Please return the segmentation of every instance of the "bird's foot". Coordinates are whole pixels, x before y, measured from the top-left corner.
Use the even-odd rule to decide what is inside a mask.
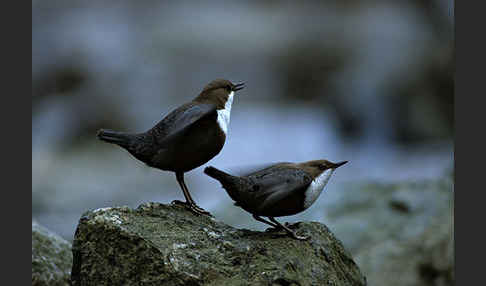
[[[187,203],[179,200],[174,200],[173,199],[172,204],[185,206]]]
[[[265,228],[265,232],[278,232],[282,230],[283,230],[283,228],[279,226],[274,226],[270,227],[266,229]]]
[[[213,217],[209,212],[201,208],[195,204],[188,202],[183,202],[179,200],[175,200],[172,202],[173,204],[182,205],[187,208],[192,212],[198,215],[207,215]]]
[[[190,204],[192,205],[189,205],[191,211],[197,214],[202,215],[209,215],[207,216],[213,217],[210,212],[207,211],[200,207],[195,204]]]
[[[300,236],[295,233],[296,232],[290,231],[288,230],[283,227],[279,226],[278,227],[274,227],[268,228],[267,227],[266,232],[272,233],[274,232],[278,232],[284,230],[293,238],[299,240],[307,240],[311,238],[310,236]]]
[[[292,237],[298,240],[308,240],[312,237],[310,236],[300,236],[295,233],[292,233]]]
[[[287,221],[283,227],[288,233],[293,238],[299,240],[307,240],[311,238],[310,236],[301,236],[297,235],[295,231],[294,231],[289,228],[292,225],[289,223]]]

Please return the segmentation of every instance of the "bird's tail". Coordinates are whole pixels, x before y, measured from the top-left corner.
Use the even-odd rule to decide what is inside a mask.
[[[218,169],[211,166],[209,166],[204,169],[204,173],[213,178],[217,180],[221,183],[223,187],[228,193],[233,200],[238,201],[240,196],[239,197],[240,190],[244,185],[242,180],[240,177],[231,175]]]
[[[111,143],[119,145],[119,146],[127,148],[130,144],[133,138],[133,136],[129,134],[126,133],[109,130],[100,129],[97,134],[97,136],[100,140]]]

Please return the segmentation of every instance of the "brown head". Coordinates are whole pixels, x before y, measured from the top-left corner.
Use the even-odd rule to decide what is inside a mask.
[[[320,174],[329,169],[335,169],[347,163],[349,161],[343,161],[338,163],[334,163],[326,160],[311,160],[313,161],[309,161],[298,164],[298,168],[299,167],[303,169],[310,174],[314,178],[318,177]]]
[[[207,84],[198,96],[193,100],[202,103],[209,103],[216,104],[218,110],[221,109],[225,109],[227,101],[231,105],[232,101],[234,92],[244,88],[244,83],[233,84],[233,83],[227,80],[223,79],[216,79]]]

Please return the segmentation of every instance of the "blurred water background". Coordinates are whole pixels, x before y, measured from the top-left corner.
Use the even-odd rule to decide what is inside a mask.
[[[360,182],[412,182],[443,177],[453,171],[454,99],[454,14],[453,1],[172,1],[32,1],[32,217],[71,242],[78,220],[84,211],[101,207],[126,205],[134,208],[146,201],[169,202],[183,197],[173,174],[149,168],[120,148],[96,140],[96,131],[101,128],[129,131],[145,131],[180,104],[192,100],[210,80],[220,78],[246,82],[246,88],[237,93],[233,105],[228,138],[221,153],[207,164],[232,172],[246,167],[281,161],[297,162],[318,159],[351,162],[338,170],[317,202],[307,211],[280,221],[316,220],[327,224],[332,230],[338,228],[328,217],[328,209],[350,199],[345,191]],[[217,182],[204,175],[203,166],[186,174],[186,182],[197,203],[214,214],[216,218],[236,227],[264,230],[267,226],[253,220],[250,215],[236,207]]]

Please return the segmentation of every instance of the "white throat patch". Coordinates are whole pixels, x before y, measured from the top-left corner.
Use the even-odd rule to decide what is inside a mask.
[[[218,118],[217,116],[217,121],[220,127],[227,136],[228,130],[228,125],[229,127],[231,109],[233,100],[234,92],[235,91],[231,91],[225,104],[225,108],[220,110],[217,110]]]
[[[317,199],[328,182],[335,169],[327,169],[316,178],[315,178],[306,190],[305,192],[304,207],[306,209],[312,205]]]

